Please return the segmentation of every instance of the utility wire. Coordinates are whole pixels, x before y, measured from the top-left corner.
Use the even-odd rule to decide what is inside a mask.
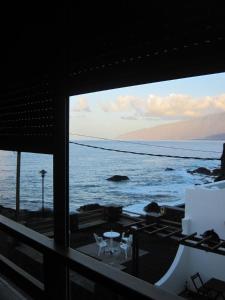
[[[221,160],[218,158],[211,158],[193,157],[185,156],[169,155],[159,154],[155,154],[140,152],[128,151],[124,150],[114,149],[102,147],[85,144],[72,141],[69,142],[72,144],[73,144],[86,147],[108,151],[123,153],[126,153],[138,155],[152,156],[157,157],[177,158],[186,159],[206,160],[212,160],[210,161],[217,160]]]
[[[195,149],[184,148],[176,147],[169,146],[155,145],[144,143],[129,141],[120,140],[116,140],[108,138],[99,137],[95,136],[84,135],[76,133],[71,132],[70,134],[73,135],[83,137],[92,138],[109,141],[124,143],[130,144],[143,145],[152,147],[165,148],[180,150],[185,150],[197,152],[201,152],[216,153],[221,153],[217,151],[214,151]]]

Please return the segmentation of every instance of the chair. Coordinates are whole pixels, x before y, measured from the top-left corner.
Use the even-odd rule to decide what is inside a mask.
[[[125,255],[126,260],[128,258],[128,254],[129,250],[132,251],[132,247],[131,249],[133,239],[133,235],[131,234],[127,237],[123,237],[123,234],[122,237],[122,242],[120,242],[120,248],[124,251]],[[124,241],[126,242],[123,242]]]
[[[123,250],[125,255],[125,259],[128,259],[128,254],[129,246],[126,242],[124,243],[125,242],[120,242],[120,246],[121,250]]]
[[[127,242],[131,245],[132,245],[133,239],[133,235],[131,234],[130,233],[128,237],[125,237],[125,232],[123,232],[121,236],[121,241],[124,242],[122,241]]]
[[[128,237],[128,242],[130,246],[132,246],[133,240],[133,235],[131,233]]]
[[[121,236],[121,240],[123,240],[125,237],[125,232],[122,232]]]
[[[107,243],[103,238],[99,236],[95,233],[93,234],[97,245],[99,249],[98,250],[98,256],[100,256],[102,250],[104,250],[104,253],[107,246]]]
[[[209,290],[204,287],[204,284],[202,279],[198,271],[197,273],[191,276],[191,279],[194,286],[198,294],[204,296],[209,296]]]

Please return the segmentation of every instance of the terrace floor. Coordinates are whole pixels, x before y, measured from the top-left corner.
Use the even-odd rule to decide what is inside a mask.
[[[104,252],[102,251],[98,257],[97,251],[98,253],[98,247],[96,243],[92,243],[75,249],[87,255],[95,258],[100,261],[101,261],[106,264],[108,264],[121,270],[127,269],[126,268],[125,263],[129,262],[132,260],[132,256],[131,251],[128,252],[128,256],[126,260],[124,253],[120,251],[119,242],[114,241],[114,248],[118,250],[112,254],[108,251]],[[145,255],[149,254],[149,252],[145,250],[141,249],[139,249],[139,257]]]
[[[157,282],[167,271],[171,265],[175,257],[179,245],[176,241],[169,239],[163,239],[156,235],[149,236],[143,233],[139,233],[139,248],[138,271],[137,277],[151,283]],[[103,237],[103,233],[112,229],[122,234],[123,231],[127,231],[123,227],[124,222],[132,224],[133,220],[120,220],[120,223],[108,223],[94,227],[89,228],[84,230],[80,230],[71,234],[71,247],[105,263],[118,268],[122,271],[126,272],[130,274],[134,274],[133,269],[133,264],[131,254],[126,261],[123,253],[119,252],[113,255],[108,253],[98,256],[97,253],[98,249],[93,236],[94,232]],[[118,238],[116,242],[120,242],[120,238]]]

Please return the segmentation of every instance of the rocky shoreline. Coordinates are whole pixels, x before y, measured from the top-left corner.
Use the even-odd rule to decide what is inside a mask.
[[[204,167],[199,167],[199,168],[192,170],[187,170],[187,172],[193,175],[198,174],[204,175],[212,177],[214,177],[214,180],[215,182],[225,180],[225,173],[223,169],[222,168],[218,168],[211,170]]]
[[[21,209],[19,213],[19,220],[25,220],[27,221],[34,218],[41,218],[43,217],[42,210],[33,211],[26,209]],[[8,219],[16,220],[16,210],[12,208],[2,206],[1,204],[0,207],[0,214],[2,214],[4,216],[10,218]],[[44,210],[44,217],[53,217],[53,210],[46,208]]]

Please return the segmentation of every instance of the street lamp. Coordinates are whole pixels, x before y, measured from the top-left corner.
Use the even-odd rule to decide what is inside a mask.
[[[47,172],[47,171],[43,169],[43,170],[40,171],[40,172],[42,179],[42,215],[44,218],[44,179],[45,175]]]

